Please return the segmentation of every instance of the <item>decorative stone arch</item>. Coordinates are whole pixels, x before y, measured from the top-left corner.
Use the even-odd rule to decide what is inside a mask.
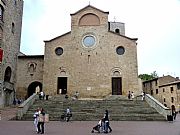
[[[79,26],[93,26],[100,25],[100,20],[98,16],[92,13],[90,13],[83,15],[79,20]]]
[[[67,68],[62,66],[63,67],[59,67],[59,76],[62,77],[68,77],[69,76],[69,72],[68,72]]]
[[[12,71],[10,67],[8,66],[5,71],[4,78],[5,83],[6,82],[10,82]]]
[[[122,71],[120,67],[115,67],[111,69],[111,77],[122,77]]]
[[[27,92],[27,98],[31,96],[32,95],[34,95],[32,94],[38,92],[42,91],[42,83],[37,81],[32,82],[31,84],[29,84]]]
[[[112,69],[111,72],[112,87],[112,95],[122,95],[122,73],[120,68],[118,67],[116,67]]]

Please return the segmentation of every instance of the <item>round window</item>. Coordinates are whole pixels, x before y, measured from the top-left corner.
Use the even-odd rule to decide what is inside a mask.
[[[85,47],[93,47],[91,46],[95,45],[95,37],[91,35],[87,35],[89,36],[85,36],[83,40],[83,43]]]
[[[56,55],[62,55],[63,53],[63,48],[59,47],[58,46],[55,50]]]
[[[124,47],[120,46],[116,48],[116,51],[118,55],[123,55],[125,51]]]

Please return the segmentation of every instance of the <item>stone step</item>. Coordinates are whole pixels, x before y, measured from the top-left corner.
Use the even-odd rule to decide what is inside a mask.
[[[69,99],[67,100],[63,98],[65,97],[59,96],[55,96],[57,97],[52,97],[48,100],[36,100],[33,106],[28,110],[27,114],[24,115],[23,120],[33,120],[33,115],[35,111],[38,107],[43,107],[45,111],[49,114],[50,118],[50,120],[60,120],[60,117],[63,113],[66,108],[69,107],[71,108],[73,115],[72,120],[84,121],[88,120],[88,121],[92,120],[96,120],[96,121],[103,117],[104,112],[107,108],[109,111],[111,120],[161,120],[165,120],[165,118],[161,115],[154,109],[149,106],[145,101],[135,100],[131,101],[124,97],[115,96],[107,99],[91,100],[81,100],[83,99],[77,100],[73,100]]]

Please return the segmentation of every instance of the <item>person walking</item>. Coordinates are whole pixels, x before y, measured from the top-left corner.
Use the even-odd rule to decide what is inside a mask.
[[[110,127],[109,116],[108,110],[105,110],[104,117],[104,133],[108,133],[108,128],[110,133],[111,131],[112,133],[112,128]]]
[[[128,97],[129,101],[131,98],[131,92],[129,90]]]
[[[142,97],[142,101],[146,100],[145,99],[145,92],[142,91],[141,95]]]
[[[38,123],[38,119],[39,113],[39,109],[37,109],[34,114],[33,116],[34,120],[35,131],[38,132],[38,125],[37,127]]]
[[[41,108],[39,112],[38,121],[38,126],[37,124],[38,129],[38,133],[37,131],[38,135],[39,133],[44,134],[44,129],[45,117],[45,113],[43,108]]]

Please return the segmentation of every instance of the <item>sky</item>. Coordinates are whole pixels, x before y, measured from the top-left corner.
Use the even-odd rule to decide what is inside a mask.
[[[109,12],[108,21],[114,21],[121,22],[125,23],[125,36],[132,38],[138,38],[137,44],[138,66],[138,74],[152,74],[155,70],[159,77],[160,76],[167,75],[171,75],[175,77],[180,77],[180,0],[24,0],[23,22],[22,25],[21,48],[20,49],[24,54],[29,55],[44,55],[44,41],[49,40],[68,32],[71,31],[71,18],[70,14],[75,12],[83,8],[89,4],[101,10]]]

